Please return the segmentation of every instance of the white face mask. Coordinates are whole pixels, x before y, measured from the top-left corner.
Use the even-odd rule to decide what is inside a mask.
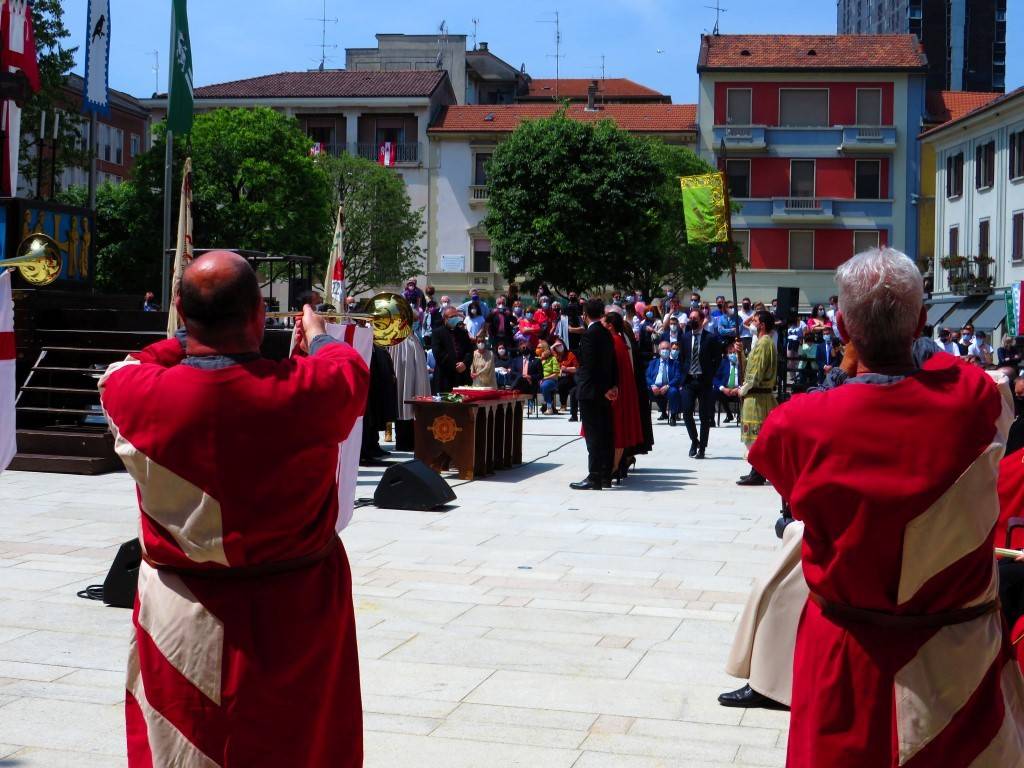
[[[483,352],[486,348],[486,344],[483,342],[478,342],[477,345],[477,349]]]

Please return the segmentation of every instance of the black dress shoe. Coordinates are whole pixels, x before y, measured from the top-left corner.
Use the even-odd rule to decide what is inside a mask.
[[[791,708],[769,698],[752,689],[749,684],[737,690],[724,693],[717,698],[721,706],[745,708],[761,708],[775,710],[787,711]]]
[[[676,426],[677,422],[677,417],[673,414],[669,419],[669,425],[672,427]]]
[[[725,423],[729,423],[733,421],[733,416],[729,413],[724,420]]]
[[[568,422],[578,422],[578,417],[576,416],[570,416],[568,420]]]
[[[762,486],[766,484],[766,478],[756,471],[752,469],[750,473],[737,481],[737,485],[742,486]]]
[[[705,447],[700,447],[697,452],[694,458],[700,460],[705,459]]]
[[[570,483],[570,487],[575,490],[602,490],[602,484],[589,477],[579,482]]]
[[[661,413],[658,418],[657,420],[660,421],[668,420],[669,418],[668,414],[664,413]]]
[[[692,443],[688,454],[690,458],[696,457],[699,449],[698,443]]]

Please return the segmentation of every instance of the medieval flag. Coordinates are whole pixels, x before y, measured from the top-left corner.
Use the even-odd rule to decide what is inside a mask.
[[[8,467],[16,452],[15,401],[16,390],[15,381],[15,357],[14,312],[11,285],[11,271],[3,270],[0,274],[0,472]]]
[[[396,161],[395,150],[395,145],[389,141],[380,143],[378,155],[378,161],[380,165],[388,167],[394,166]]]
[[[0,12],[0,64],[4,72],[23,74],[32,92],[39,92],[41,85],[30,5],[24,0],[2,0],[2,6]],[[4,145],[3,150],[6,154],[3,177],[0,181],[0,196],[13,196],[17,194],[21,124],[21,109],[13,100],[3,101],[2,118],[0,122],[3,132]]]
[[[344,209],[340,207],[338,213],[333,241],[324,283],[325,294],[324,301],[332,305],[339,311],[343,310],[346,296],[346,288],[344,262]]]
[[[109,89],[109,61],[111,24],[110,19],[110,0],[89,0],[83,102],[83,111],[106,116],[110,112]]]
[[[309,152],[310,157],[316,157],[325,154],[325,148],[323,142],[314,142]]]
[[[173,0],[172,15],[172,30],[170,48],[170,73],[167,129],[175,135],[190,134],[193,122],[193,66],[187,14],[187,0]]]
[[[680,179],[687,241],[691,244],[712,244],[729,242],[729,212],[726,201],[724,174],[720,172],[683,177]]]
[[[361,450],[364,417],[360,414],[346,440],[339,445],[339,453],[337,469],[337,482],[339,506],[336,530],[340,533],[352,520],[357,487],[359,458]],[[339,324],[327,323],[326,328],[328,335],[353,347],[358,352],[365,363],[369,366],[374,340],[372,328],[353,323]]]
[[[192,235],[193,227],[192,204],[192,159],[187,157],[184,164],[179,213],[176,245],[172,276],[170,305],[168,309],[167,335],[169,339],[178,329],[180,321],[175,304],[184,270],[193,259],[193,240]]]

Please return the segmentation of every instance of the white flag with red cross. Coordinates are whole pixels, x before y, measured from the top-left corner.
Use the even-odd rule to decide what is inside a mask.
[[[396,162],[395,144],[389,141],[384,141],[379,147],[378,161],[380,165],[388,167],[394,166]]]
[[[16,452],[15,399],[15,357],[14,312],[11,285],[11,271],[3,270],[0,274],[0,472],[8,467]]]

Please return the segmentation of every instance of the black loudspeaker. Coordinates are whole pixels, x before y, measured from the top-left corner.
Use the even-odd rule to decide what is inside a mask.
[[[455,499],[456,495],[442,477],[418,459],[405,462],[391,465],[384,473],[374,493],[374,505],[380,508],[427,511],[442,506]]]
[[[136,594],[139,569],[141,561],[141,547],[138,539],[133,539],[121,545],[103,583],[103,601],[106,605],[124,608],[133,608]]]
[[[799,304],[799,289],[790,287],[778,287],[777,300],[778,306],[776,314],[777,319],[783,323],[788,324],[792,318],[798,314]]]

